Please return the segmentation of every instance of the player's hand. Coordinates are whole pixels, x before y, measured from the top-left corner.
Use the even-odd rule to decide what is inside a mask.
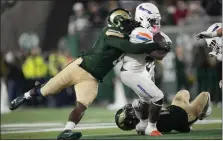
[[[222,88],[222,80],[220,80],[219,85],[220,88]]]
[[[212,32],[202,31],[204,32],[202,32],[197,35],[197,39],[209,38],[213,38]]]

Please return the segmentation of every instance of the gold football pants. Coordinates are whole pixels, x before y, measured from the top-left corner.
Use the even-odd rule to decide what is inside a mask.
[[[81,59],[83,58],[78,58],[78,59],[74,61],[71,63],[55,76],[48,81],[40,90],[43,96],[46,96],[58,93],[59,92],[65,88],[70,87],[68,86],[74,85],[76,96],[77,101],[81,103],[87,107],[93,102],[97,95],[98,91],[98,81],[89,73],[79,66],[83,60]]]
[[[187,112],[188,116],[188,120],[189,122],[195,120],[201,113],[208,101],[208,92],[201,92],[191,103],[189,102],[190,98],[190,93],[186,90],[180,90],[175,96],[171,104],[172,105],[178,106],[182,108]]]

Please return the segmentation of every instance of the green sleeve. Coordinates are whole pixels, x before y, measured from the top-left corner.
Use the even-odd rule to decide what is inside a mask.
[[[155,50],[159,49],[158,44],[153,42],[153,43],[146,44],[144,43],[139,43],[135,44],[130,42],[127,40],[123,38],[120,38],[112,36],[106,36],[105,38],[105,42],[106,44],[115,48],[117,48],[125,52],[135,54],[150,53]]]

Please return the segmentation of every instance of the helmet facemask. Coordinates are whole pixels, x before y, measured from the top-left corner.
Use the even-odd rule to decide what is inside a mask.
[[[152,33],[156,34],[156,33],[160,32],[160,25],[161,27],[160,23],[160,19],[158,18],[154,19],[148,19],[149,24],[149,28],[150,28]]]

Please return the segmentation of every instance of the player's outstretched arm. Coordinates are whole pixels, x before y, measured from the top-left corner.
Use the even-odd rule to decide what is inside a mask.
[[[197,39],[208,38],[218,37],[222,37],[222,28],[216,31],[217,32],[212,32],[204,31],[200,33],[197,35]]]
[[[165,43],[155,43],[155,42],[147,44],[143,43],[139,43],[135,44],[130,42],[129,41],[122,38],[120,38],[112,36],[106,36],[105,38],[105,42],[110,46],[117,48],[125,52],[135,54],[149,53],[155,50],[162,49],[167,49],[168,51],[167,44]]]

